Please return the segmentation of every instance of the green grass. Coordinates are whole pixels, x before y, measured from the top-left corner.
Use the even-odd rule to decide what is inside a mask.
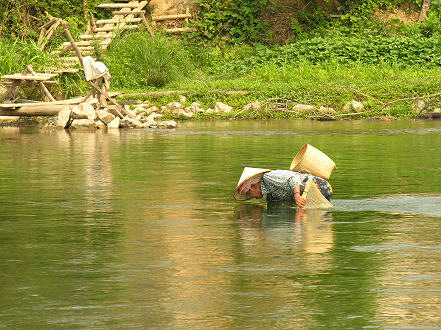
[[[118,88],[129,88],[133,89],[140,88],[163,87],[173,81],[178,81],[186,78],[196,71],[189,53],[179,41],[167,38],[158,34],[153,39],[147,32],[136,32],[129,34],[125,34],[111,44],[109,51],[105,53],[103,59],[110,70],[113,77],[112,84]]]
[[[17,73],[25,70],[25,69],[28,64],[32,64],[35,70],[40,70],[56,63],[55,59],[45,52],[40,51],[35,42],[31,40],[23,41],[17,39],[12,41],[4,39],[0,39],[0,74],[6,74]]]
[[[33,67],[34,71],[39,72],[47,72],[48,68],[53,68],[59,65],[58,59],[47,52],[40,50],[36,43],[31,40],[22,41],[18,39],[12,40],[0,39],[0,75],[19,73],[24,71],[30,63]],[[60,77],[60,84],[52,85],[49,87],[54,97],[58,99],[73,97],[84,94],[87,88],[86,84],[79,73],[74,75]],[[38,100],[42,97],[39,88],[25,87],[25,91],[26,97]]]
[[[305,41],[300,41],[296,44],[272,48],[261,46],[254,47],[245,45],[205,48],[200,45],[173,41],[171,46],[167,48],[168,56],[164,56],[164,36],[157,42],[146,35],[142,37],[144,43],[149,42],[148,54],[130,57],[132,61],[145,66],[144,78],[136,78],[135,81],[145,81],[140,84],[130,82],[139,74],[140,68],[130,67],[124,68],[124,80],[118,80],[118,86],[126,91],[179,90],[186,90],[189,103],[195,101],[200,102],[203,108],[213,108],[216,102],[224,102],[234,107],[236,112],[226,117],[235,116],[240,111],[240,117],[259,118],[287,116],[299,116],[288,111],[274,111],[270,105],[275,103],[290,104],[294,102],[334,108],[338,112],[342,112],[344,106],[348,101],[356,100],[362,102],[366,107],[361,117],[383,116],[406,117],[417,115],[413,108],[413,100],[394,101],[401,99],[437,94],[441,81],[441,67],[433,59],[437,59],[439,46],[437,41],[430,39],[420,44],[413,41],[422,39],[418,36],[415,40],[395,37],[388,39],[393,42],[386,48],[383,44],[389,40],[385,37],[372,37],[375,42],[368,43],[354,37],[346,42],[339,34],[336,39]],[[165,63],[172,66],[177,63],[182,72],[164,73],[168,78],[161,84],[152,84],[148,82],[149,70],[153,67],[161,68],[156,63]],[[261,112],[247,113],[241,110],[246,103],[260,101],[267,105]],[[178,95],[165,97],[149,97],[150,102],[160,105],[178,100]],[[434,54],[426,54],[423,61],[418,60],[417,55],[434,46]],[[348,55],[352,50],[357,54],[363,54],[363,47],[369,50],[369,54],[348,59]],[[347,50],[328,52],[329,48],[336,49],[338,45],[351,45]],[[227,96],[226,91],[239,90],[248,91],[246,95],[236,94]],[[438,104],[438,97],[427,99],[435,108]],[[111,72],[120,72],[111,63]],[[405,50],[406,44],[411,55],[407,54]],[[127,45],[121,48],[131,51]]]
[[[358,117],[392,116],[403,119],[417,114],[413,109],[414,97],[424,97],[438,93],[441,82],[441,66],[433,61],[419,63],[414,55],[387,61],[374,61],[372,56],[348,60],[347,52],[321,53],[317,42],[305,42],[297,44],[308,57],[299,56],[294,44],[273,48],[243,45],[210,48],[159,35],[152,39],[146,32],[137,32],[123,35],[115,41],[101,59],[109,67],[112,78],[112,89],[129,93],[139,93],[161,90],[185,90],[188,104],[197,100],[205,109],[214,107],[216,101],[232,105],[235,111],[225,117],[268,118],[298,116],[306,116],[290,112],[293,103],[299,103],[330,107],[341,113],[345,104],[350,101],[357,100],[365,105],[364,113]],[[54,60],[30,42],[8,42],[0,40],[0,74],[21,72],[29,62],[38,70],[43,69]],[[82,95],[87,92],[87,86],[79,75],[72,78],[63,78],[61,86],[65,97]],[[160,106],[172,101],[178,101],[177,95],[144,98],[153,104]],[[244,104],[260,100],[264,105],[263,110],[247,112],[242,111]],[[407,42],[407,46],[412,54],[419,54],[418,47],[428,48],[428,43]],[[425,99],[432,108],[441,107],[441,97],[436,96]],[[427,54],[425,58],[437,59],[439,48],[433,40],[429,42],[435,54]],[[349,43],[360,48],[356,51],[359,55],[366,44],[355,39]],[[336,40],[323,40],[328,45],[341,44],[341,36]],[[399,38],[399,54],[404,54],[405,43]],[[246,95],[240,94],[227,95],[227,91],[247,91]],[[388,47],[387,52],[397,54],[393,47]],[[368,45],[372,55],[376,52],[373,46]],[[279,110],[275,111],[273,106],[277,103]],[[377,42],[379,49],[386,49]]]
[[[246,103],[260,101],[269,104],[277,102],[270,100],[277,99],[281,102],[295,102],[320,106],[332,107],[338,112],[342,112],[343,107],[348,101],[357,100],[366,106],[366,116],[377,116],[392,115],[396,117],[406,117],[417,115],[412,110],[413,100],[392,103],[389,107],[384,105],[399,99],[437,94],[441,83],[441,68],[437,67],[426,68],[417,66],[402,67],[398,65],[380,65],[355,63],[351,65],[344,65],[333,63],[318,65],[307,63],[301,63],[297,65],[278,66],[273,64],[263,65],[244,75],[231,77],[220,77],[209,75],[185,82],[180,81],[172,82],[163,88],[170,90],[183,90],[190,91],[187,95],[189,102],[198,101],[206,108],[211,107],[218,101],[226,103],[232,106],[239,112]],[[249,114],[242,112],[240,116],[263,117],[294,116],[290,112],[278,113],[266,111],[262,113]],[[248,95],[226,95],[226,91],[239,90],[249,91]],[[177,96],[153,100],[164,104],[168,102],[177,100]],[[439,97],[430,99],[431,103],[438,104]]]

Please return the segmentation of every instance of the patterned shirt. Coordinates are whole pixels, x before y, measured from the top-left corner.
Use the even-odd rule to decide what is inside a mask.
[[[267,201],[294,201],[294,188],[300,185],[303,185],[303,180],[308,177],[308,174],[304,174],[287,170],[274,170],[264,174],[261,181],[262,195],[267,194]]]

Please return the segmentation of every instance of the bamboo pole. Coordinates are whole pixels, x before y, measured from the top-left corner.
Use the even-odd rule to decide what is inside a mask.
[[[20,116],[20,117],[24,116],[28,117],[43,116],[54,116],[58,114],[62,110],[68,108],[73,110],[74,105],[53,104],[49,105],[46,104],[44,105],[37,104],[33,106],[28,106],[12,109],[8,109],[0,108],[0,116]]]
[[[40,46],[40,50],[43,50],[49,41],[53,34],[56,30],[60,24],[60,20],[58,18],[56,21],[50,28],[46,33],[46,36],[42,42],[42,43]]]
[[[102,95],[118,108],[126,115],[130,117],[130,118],[134,118],[135,116],[133,115],[128,111],[121,105],[112,98],[111,97],[105,90],[101,89],[97,83],[93,81],[88,81],[89,84],[99,93],[98,98]],[[67,22],[63,22],[62,24],[66,35],[71,43],[73,48],[74,49],[83,68],[84,70],[83,57],[80,50],[76,44],[67,26]]]
[[[144,13],[142,13],[141,16],[143,24],[144,24],[148,31],[152,38],[153,36],[154,38],[154,33],[152,28],[148,22],[146,18]]]

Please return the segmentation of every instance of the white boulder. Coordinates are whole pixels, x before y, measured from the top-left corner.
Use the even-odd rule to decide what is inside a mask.
[[[215,103],[214,112],[224,113],[228,113],[232,111],[233,108],[230,106],[220,102]]]

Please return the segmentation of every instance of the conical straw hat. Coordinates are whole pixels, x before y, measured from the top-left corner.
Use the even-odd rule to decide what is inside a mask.
[[[336,166],[334,162],[328,156],[318,149],[308,144],[305,144],[294,158],[290,166],[290,170],[299,172],[304,173],[309,173],[321,178],[328,179]]]
[[[249,167],[245,167],[239,180],[236,189],[234,193],[234,198],[237,200],[242,201],[247,200],[253,198],[246,193],[240,193],[239,188],[248,180],[256,176],[261,175],[263,176],[264,173],[271,171],[270,169],[255,168]]]

